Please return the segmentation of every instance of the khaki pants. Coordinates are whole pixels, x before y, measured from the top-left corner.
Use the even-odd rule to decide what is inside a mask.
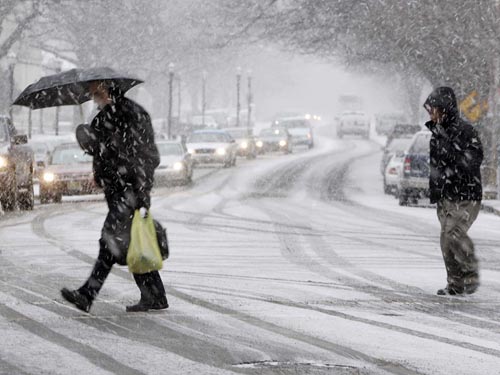
[[[472,241],[467,234],[467,232],[477,217],[481,206],[481,201],[464,201],[454,202],[447,200],[440,200],[437,206],[437,215],[441,224],[441,232],[440,241],[442,253],[447,272],[447,278],[448,286],[460,292],[466,291],[473,292],[479,284],[478,261],[474,253],[474,246]]]

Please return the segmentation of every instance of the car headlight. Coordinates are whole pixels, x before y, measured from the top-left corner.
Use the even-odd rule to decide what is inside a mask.
[[[184,167],[183,163],[181,162],[177,162],[173,164],[173,168],[175,171],[179,171],[183,169]]]
[[[195,152],[195,150],[193,149],[188,149],[188,153],[190,154],[194,154]]]
[[[311,135],[309,132],[307,135],[308,140],[309,139],[311,139]]]
[[[0,168],[4,168],[7,167],[8,163],[8,161],[6,157],[2,156],[0,156]]]
[[[259,141],[256,142],[256,146],[259,148],[263,147],[263,142],[259,140]]]
[[[241,148],[243,149],[247,149],[248,147],[248,143],[246,142],[242,142],[240,145]]]
[[[55,179],[55,175],[51,172],[45,172],[43,175],[43,179],[45,182],[49,182],[49,183],[54,181]]]
[[[218,148],[216,151],[217,155],[221,155],[222,156],[226,154],[226,149],[224,148]]]
[[[280,140],[279,143],[280,146],[283,147],[287,145],[287,142],[284,140]]]

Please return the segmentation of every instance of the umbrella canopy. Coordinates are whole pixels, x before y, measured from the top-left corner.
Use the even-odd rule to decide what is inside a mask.
[[[30,107],[32,109],[37,109],[55,106],[72,105],[80,104],[92,99],[88,92],[88,86],[89,82],[102,80],[111,82],[125,92],[143,81],[136,78],[127,77],[107,67],[97,67],[99,68],[81,69],[73,69],[56,74],[40,78],[37,82],[29,85],[12,104]]]

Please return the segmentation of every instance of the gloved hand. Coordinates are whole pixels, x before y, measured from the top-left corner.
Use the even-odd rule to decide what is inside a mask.
[[[148,209],[144,207],[142,207],[139,209],[140,215],[143,218],[147,218],[148,214]]]

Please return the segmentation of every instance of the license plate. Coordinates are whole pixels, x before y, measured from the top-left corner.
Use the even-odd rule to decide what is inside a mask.
[[[70,181],[68,184],[68,190],[81,190],[81,186],[82,186],[80,182],[78,181]]]

